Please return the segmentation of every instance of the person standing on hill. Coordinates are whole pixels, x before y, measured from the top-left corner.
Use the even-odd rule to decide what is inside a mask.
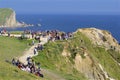
[[[34,55],[38,53],[37,50],[36,46],[34,49]]]
[[[16,62],[14,58],[12,59],[12,63],[15,67],[16,63]]]
[[[32,45],[34,45],[34,40],[32,40]]]

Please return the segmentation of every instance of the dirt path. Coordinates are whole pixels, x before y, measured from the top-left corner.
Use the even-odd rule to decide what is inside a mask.
[[[35,56],[33,50],[34,50],[34,46],[35,47],[39,44],[45,45],[43,44],[47,43],[47,38],[45,37],[43,38],[41,38],[41,42],[39,43],[37,43],[35,44],[23,53],[23,56],[19,57],[20,62],[25,63],[23,64],[27,64],[27,57],[28,57],[31,56],[29,57],[37,56],[37,53]],[[65,79],[57,74],[52,72],[52,71],[45,69],[41,69],[41,71],[44,75],[46,79],[47,78],[50,80],[65,80]]]
[[[22,54],[24,55],[19,58],[20,62],[24,63],[22,64],[27,64],[27,57],[31,56],[30,57],[36,56],[38,54],[34,55],[34,51],[33,53],[34,49],[34,46],[35,48],[38,44],[37,43],[31,47],[26,51]]]
[[[20,62],[25,63],[23,64],[27,64],[27,59],[26,61],[27,57],[31,56],[29,57],[37,56],[39,54],[34,55],[34,48],[39,44],[45,45],[43,44],[47,43],[47,38],[45,37],[43,38],[42,36],[41,41],[42,42],[38,43],[35,44],[23,53],[23,56],[19,57]]]

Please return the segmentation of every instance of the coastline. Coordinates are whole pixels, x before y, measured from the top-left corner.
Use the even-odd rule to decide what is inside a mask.
[[[27,24],[23,22],[22,23],[18,22],[17,23],[15,26],[2,26],[4,25],[0,26],[0,28],[13,28],[24,27],[35,26],[32,24]]]

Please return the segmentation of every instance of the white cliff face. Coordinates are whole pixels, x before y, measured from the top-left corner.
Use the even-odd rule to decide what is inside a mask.
[[[14,11],[13,12],[10,16],[10,17],[6,19],[6,22],[4,26],[9,27],[16,27],[17,26],[16,15]]]
[[[0,8],[0,27],[21,27],[26,26],[30,26],[32,25],[28,25],[25,23],[21,23],[16,20],[16,15],[15,11],[10,8]]]

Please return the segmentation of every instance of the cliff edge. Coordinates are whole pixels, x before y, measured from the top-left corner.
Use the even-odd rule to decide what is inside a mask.
[[[82,29],[78,29],[78,31],[86,35],[92,42],[94,44],[98,46],[104,47],[106,50],[113,49],[116,51],[120,51],[120,47],[118,42],[112,35],[109,31],[97,29],[98,28],[84,28]]]
[[[14,10],[10,8],[0,8],[0,27],[16,27],[29,26],[27,24],[23,23],[19,23],[16,19],[16,14]]]

